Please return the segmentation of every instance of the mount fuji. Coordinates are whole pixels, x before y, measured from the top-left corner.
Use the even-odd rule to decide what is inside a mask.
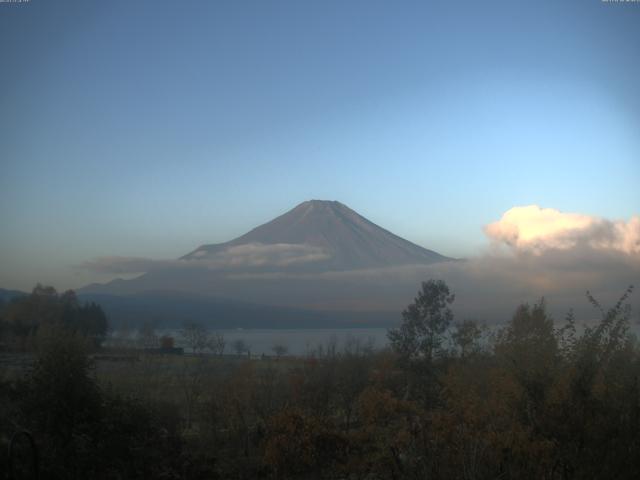
[[[347,311],[372,314],[371,318],[387,310],[397,315],[399,304],[398,297],[408,300],[418,286],[413,282],[407,291],[407,284],[395,274],[391,276],[379,273],[455,260],[404,239],[375,224],[340,202],[334,201],[310,200],[298,205],[293,209],[233,240],[218,244],[205,244],[176,260],[154,262],[142,276],[128,280],[118,279],[105,284],[92,284],[78,290],[81,295],[116,306],[115,310],[122,312],[124,299],[130,310],[140,303],[134,299],[145,298],[143,311],[148,311],[154,303],[152,298],[163,299],[155,303],[165,305],[173,299],[184,306],[185,302],[198,303],[198,317],[206,315],[208,305],[215,305],[219,314],[221,304],[234,310],[233,318],[244,318],[235,311],[249,305],[248,314],[253,319],[261,315],[261,306],[270,308],[273,317],[279,316],[272,308],[296,309],[283,316],[303,318],[306,312],[314,311],[313,318],[321,311],[338,313]]]

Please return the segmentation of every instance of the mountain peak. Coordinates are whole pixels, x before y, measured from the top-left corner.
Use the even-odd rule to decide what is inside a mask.
[[[301,218],[308,215],[338,215],[341,213],[348,215],[357,215],[354,211],[338,201],[332,200],[319,200],[313,199],[301,203],[285,214],[286,215],[291,213],[293,218],[297,214],[301,216]]]
[[[332,200],[323,200],[311,199],[313,200],[308,200],[301,203],[292,210],[296,210],[299,209],[304,210],[323,210],[344,209],[351,210],[343,204],[338,201]]]
[[[323,205],[330,206],[339,206],[344,205],[339,202],[335,200],[326,200],[313,199],[305,201],[298,205],[298,207],[303,206],[315,206],[313,205],[319,206]]]

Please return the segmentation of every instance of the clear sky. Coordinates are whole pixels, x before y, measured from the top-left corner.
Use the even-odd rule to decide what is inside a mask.
[[[78,287],[99,278],[74,266],[94,257],[110,255],[176,258],[201,244],[226,241],[310,198],[338,200],[394,233],[449,256],[472,256],[487,243],[481,229],[513,206],[530,204],[622,220],[640,212],[640,3],[609,3],[599,0],[473,1],[208,1],[32,0],[26,3],[0,3],[0,287],[29,289],[38,280],[63,288]]]

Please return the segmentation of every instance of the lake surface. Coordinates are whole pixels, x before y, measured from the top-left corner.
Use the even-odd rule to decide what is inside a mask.
[[[252,355],[274,355],[273,347],[278,344],[286,347],[288,355],[308,355],[323,349],[335,347],[336,351],[342,351],[346,348],[362,348],[369,347],[377,350],[383,348],[388,344],[386,328],[354,328],[350,329],[226,329],[214,331],[223,335],[226,343],[225,354],[234,354],[233,343],[238,340],[244,341],[248,346]],[[184,347],[180,329],[158,329],[155,333],[159,336],[167,335],[173,337],[177,347]],[[114,332],[107,343],[115,342],[121,332]],[[134,341],[137,334],[133,333],[129,340]]]

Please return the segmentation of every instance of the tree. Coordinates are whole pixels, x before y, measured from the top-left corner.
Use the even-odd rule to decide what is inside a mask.
[[[141,347],[146,349],[153,348],[157,348],[158,344],[158,337],[152,324],[146,321],[140,328],[138,334],[138,340]]]
[[[453,314],[449,306],[455,300],[455,295],[451,293],[445,282],[441,280],[430,280],[422,283],[422,287],[414,301],[402,312],[403,322],[399,328],[389,330],[387,335],[393,349],[397,353],[405,360],[423,359],[430,362],[440,352],[445,333],[453,319]]]
[[[276,355],[279,358],[284,355],[288,354],[288,348],[287,346],[283,344],[277,343],[272,348],[272,350]]]
[[[249,351],[249,347],[243,339],[238,339],[233,342],[232,346],[233,346],[234,350],[238,356],[242,355],[245,352]]]
[[[97,347],[103,342],[106,337],[108,326],[107,318],[101,307],[93,302],[81,304],[73,290],[68,290],[58,297],[62,308],[60,321],[65,328],[72,332],[77,332],[86,337],[91,339]]]
[[[263,459],[264,463],[270,467],[277,478],[329,478],[328,473],[336,467],[345,462],[347,457],[347,441],[344,436],[332,429],[315,414],[308,414],[295,408],[285,408],[270,419],[268,426],[270,434],[265,446]]]
[[[208,343],[208,347],[213,354],[222,356],[223,355],[226,344],[223,334],[217,332],[209,336]]]
[[[206,329],[201,324],[194,322],[185,322],[181,332],[181,336],[185,345],[195,354],[199,354],[209,347],[209,335]]]
[[[11,331],[17,336],[23,339],[30,335],[34,335],[40,325],[45,324],[59,323],[61,314],[61,307],[56,290],[52,287],[47,287],[37,284],[30,295],[14,298],[10,301],[5,310],[5,318]]]
[[[495,348],[497,356],[506,360],[506,364],[523,384],[525,389],[537,391],[536,395],[541,395],[540,390],[550,383],[553,371],[556,367],[558,358],[558,342],[554,328],[554,322],[547,312],[545,302],[543,298],[535,305],[522,304],[517,308],[512,318],[505,328],[498,332]]]
[[[39,329],[37,336],[38,352],[36,362],[27,377],[22,394],[21,409],[30,429],[39,433],[44,440],[43,452],[56,472],[46,478],[71,478],[70,472],[87,469],[86,457],[80,460],[76,452],[92,449],[93,438],[97,438],[97,431],[103,415],[103,407],[99,387],[91,373],[92,362],[87,353],[85,340],[76,334],[70,334],[50,324]]]
[[[523,304],[518,307],[509,323],[498,335],[495,347],[496,359],[508,378],[512,379],[522,392],[516,396],[514,409],[522,415],[522,423],[528,427],[539,429],[542,421],[548,416],[546,410],[550,393],[555,381],[560,363],[558,344],[553,320],[546,310],[544,299],[533,305]]]
[[[463,358],[474,352],[476,352],[481,349],[480,342],[483,332],[483,327],[473,320],[465,320],[462,322],[456,322],[454,326],[454,330],[452,334],[452,339],[455,346],[459,349],[460,355]]]
[[[177,435],[177,414],[167,415],[167,409],[160,410],[150,402],[145,402],[117,393],[110,387],[102,388],[95,374],[93,360],[88,356],[87,339],[77,333],[72,333],[55,325],[47,324],[38,329],[36,342],[38,347],[35,361],[25,378],[15,384],[9,392],[16,408],[11,408],[11,434],[16,428],[33,433],[38,452],[41,478],[53,479],[166,478],[178,478],[173,468],[174,459],[179,458],[181,442]],[[7,431],[0,421],[0,435],[3,441]],[[5,404],[0,404],[0,420],[5,414]],[[4,462],[0,459],[0,471],[4,471]],[[4,392],[0,383],[0,402]]]
[[[6,307],[4,313],[7,329],[25,344],[25,338],[34,336],[40,327],[46,325],[54,325],[65,330],[71,334],[78,333],[84,337],[92,339],[94,346],[99,346],[104,339],[108,328],[107,318],[100,306],[94,303],[81,303],[73,290],[69,290],[59,295],[53,287],[37,284],[30,295],[13,298]]]

